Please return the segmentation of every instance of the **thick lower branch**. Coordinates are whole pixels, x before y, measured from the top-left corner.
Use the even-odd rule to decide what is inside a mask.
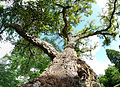
[[[58,53],[52,45],[45,41],[39,39],[25,32],[24,31],[22,27],[23,26],[21,26],[17,24],[11,24],[10,27],[14,28],[19,35],[23,37],[23,38],[27,40],[35,46],[36,46],[43,50],[47,55],[53,59],[55,56],[56,58],[56,56]]]

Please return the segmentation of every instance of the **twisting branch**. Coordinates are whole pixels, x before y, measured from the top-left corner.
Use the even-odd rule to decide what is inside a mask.
[[[41,49],[50,57],[51,57],[52,60],[54,58],[54,56],[55,58],[58,53],[52,45],[45,41],[39,39],[33,36],[28,33],[27,33],[23,30],[22,26],[21,26],[17,24],[11,24],[10,27],[14,28],[19,35],[23,37],[23,38],[27,40],[35,46],[39,47]]]
[[[107,35],[112,35],[113,33],[112,34],[108,33],[106,33],[104,32],[109,30],[107,29],[110,29],[112,25],[112,20],[114,16],[115,13],[117,0],[115,0],[114,3],[114,7],[110,18],[108,27],[105,29],[100,30],[95,32],[92,32],[88,34],[84,34],[79,36],[77,36],[72,40],[75,41],[76,41],[83,38],[87,38],[87,37],[99,34],[104,35],[102,34]]]
[[[73,7],[71,6],[63,6],[59,4],[55,4],[58,6],[64,9],[62,11],[63,16],[63,20],[65,24],[64,28],[62,30],[63,37],[67,38],[68,40],[68,32],[67,34],[68,28],[68,24],[66,16],[66,9]]]
[[[112,20],[114,16],[115,13],[117,0],[114,1],[113,11],[111,15],[111,17],[109,21],[109,25],[106,29],[100,30],[103,31],[107,31],[110,27],[111,29],[112,24]]]
[[[80,39],[89,37],[90,36],[101,34],[102,35],[113,35],[115,33],[103,33],[102,30],[100,31],[92,32],[88,34],[81,35],[74,38],[73,41],[75,42]]]
[[[68,26],[68,23],[66,17],[66,8],[63,8],[62,14],[63,12],[63,18],[65,25],[63,29],[62,30],[63,35],[64,33],[65,38],[67,38],[67,32],[68,28],[67,30]]]

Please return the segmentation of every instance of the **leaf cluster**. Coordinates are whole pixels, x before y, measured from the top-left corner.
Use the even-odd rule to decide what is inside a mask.
[[[14,71],[9,70],[11,69],[7,69],[7,67],[10,67],[9,64],[0,64],[0,87],[15,87],[20,83],[18,82],[20,81],[16,80],[17,77],[17,73]]]
[[[114,87],[116,85],[120,83],[120,73],[117,68],[113,67],[115,66],[112,66],[108,67],[105,71],[105,75],[101,75],[99,78],[101,84],[102,84],[106,87]]]

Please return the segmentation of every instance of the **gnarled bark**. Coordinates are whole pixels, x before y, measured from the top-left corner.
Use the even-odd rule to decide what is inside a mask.
[[[66,48],[63,52],[58,54],[54,59],[52,64],[42,73],[39,77],[35,78],[29,82],[23,85],[19,86],[20,87],[100,87],[99,82],[97,78],[97,76],[94,72],[85,62],[85,61],[82,60],[77,58],[77,55],[75,51],[73,50],[75,49],[70,48]]]
[[[52,64],[42,73],[39,77],[35,78],[29,82],[18,87],[100,87],[99,82],[97,78],[97,76],[91,68],[82,60],[78,58],[75,49],[74,51],[75,43],[74,38],[73,40],[71,36],[69,40],[69,41],[66,46],[63,52],[62,53],[58,53],[51,44],[48,43],[37,38],[36,38],[29,34],[23,31],[21,26],[17,24],[12,24],[11,27],[13,27],[17,32],[20,35],[34,45],[37,46],[50,56],[53,60]]]

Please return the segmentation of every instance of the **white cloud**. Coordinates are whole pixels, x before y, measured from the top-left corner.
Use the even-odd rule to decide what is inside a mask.
[[[108,59],[108,61],[104,63],[97,60],[95,56],[96,52],[98,52],[99,51],[101,47],[99,43],[100,38],[96,36],[92,36],[88,38],[91,40],[91,44],[94,45],[96,42],[97,44],[96,50],[95,48],[92,52],[92,56],[93,56],[92,60],[84,58],[84,59],[89,66],[94,70],[97,75],[102,74],[106,73],[105,72],[104,70],[108,68],[109,65],[111,65],[111,63]]]
[[[88,38],[91,40],[91,45],[97,45],[96,49],[92,50],[92,55],[94,56],[99,49],[100,49],[100,45],[99,42],[100,38],[99,37],[98,38],[96,34],[95,36],[92,36]]]
[[[96,0],[97,3],[100,8],[104,8],[105,7],[107,2],[109,1],[107,0]]]
[[[2,58],[6,53],[10,53],[14,47],[10,42],[2,42],[1,40],[0,45],[0,58]]]
[[[0,1],[0,4],[3,5],[5,6],[3,7],[7,7],[12,5],[13,1],[11,0],[9,1]]]
[[[105,4],[109,1],[107,0],[96,0],[97,4],[101,9],[102,12],[100,12],[101,14],[99,15],[102,15],[107,16],[108,14],[108,6]]]
[[[97,75],[104,74],[105,74],[105,71],[104,70],[108,68],[109,65],[112,65],[110,61],[108,61],[105,63],[98,61],[94,58],[93,60],[89,60],[87,59],[85,60],[88,65],[92,68]]]

